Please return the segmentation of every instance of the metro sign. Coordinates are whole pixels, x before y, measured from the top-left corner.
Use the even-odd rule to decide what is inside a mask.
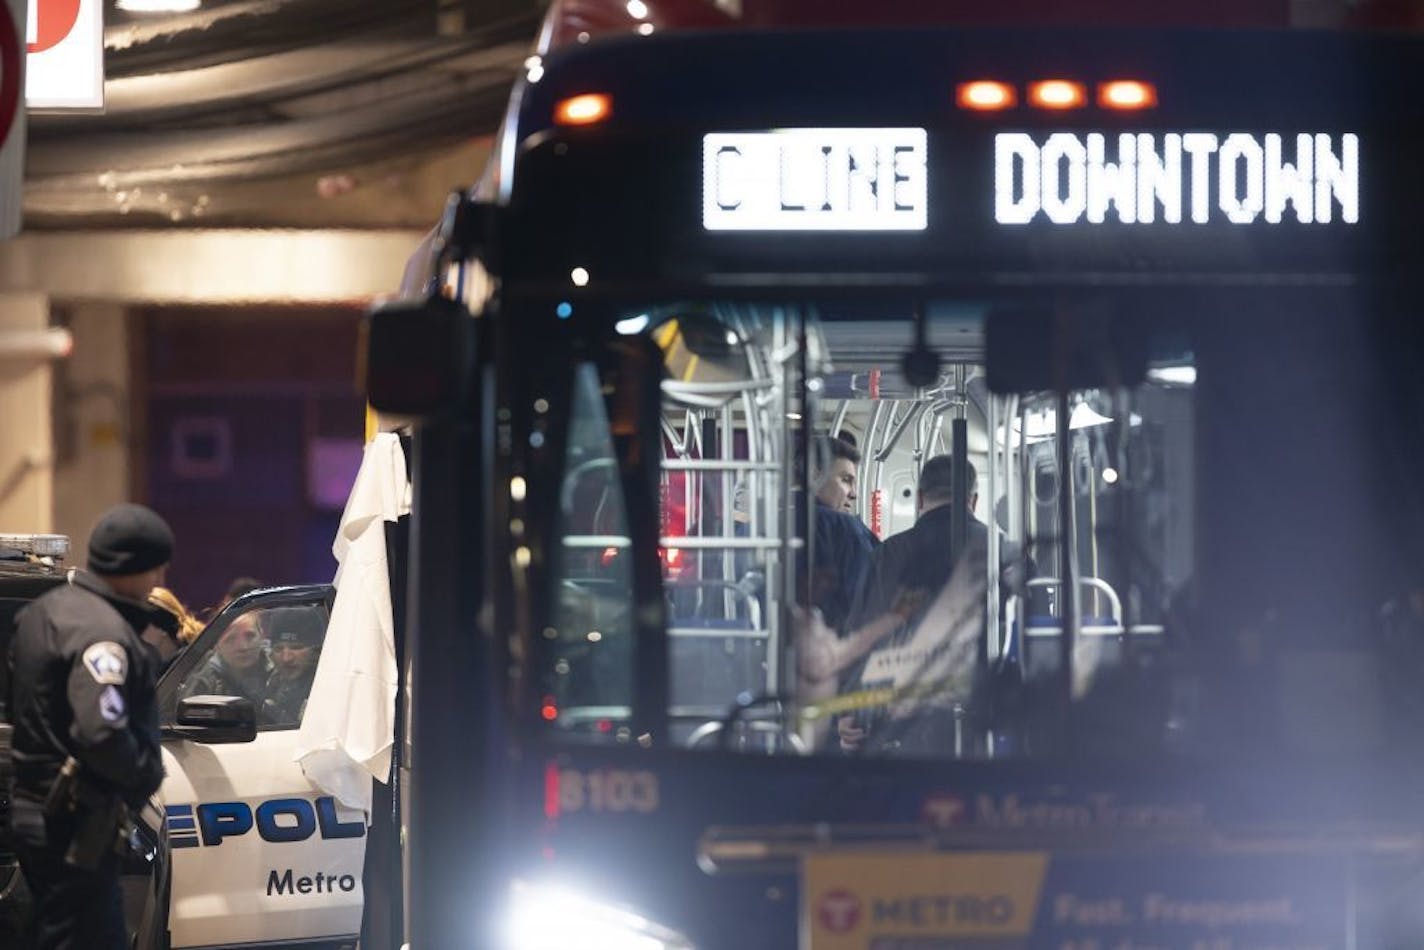
[[[26,40],[27,53],[25,89],[27,106],[33,110],[59,110],[98,111],[104,107],[103,30],[103,0],[28,0]]]

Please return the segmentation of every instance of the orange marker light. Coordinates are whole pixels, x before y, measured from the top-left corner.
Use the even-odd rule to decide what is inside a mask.
[[[554,111],[554,120],[556,124],[568,126],[573,125],[586,125],[595,124],[604,120],[611,114],[611,97],[605,94],[589,93],[566,98],[558,102]]]
[[[1087,99],[1085,87],[1081,83],[1065,80],[1046,80],[1029,84],[1029,103],[1038,108],[1057,110],[1063,110],[1081,108],[1086,104]]]
[[[1017,103],[1017,96],[1014,87],[1006,83],[989,80],[981,80],[958,84],[956,97],[957,103],[961,108],[979,111],[998,111],[1014,107]]]
[[[1098,84],[1098,104],[1104,108],[1120,110],[1133,110],[1151,108],[1157,106],[1157,93],[1154,85],[1134,80],[1118,80]]]

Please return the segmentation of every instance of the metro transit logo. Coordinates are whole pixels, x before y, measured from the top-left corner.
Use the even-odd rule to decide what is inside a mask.
[[[836,889],[823,894],[818,903],[817,916],[822,927],[832,933],[847,933],[855,929],[862,915],[862,903],[859,897],[846,889]]]
[[[951,794],[937,794],[927,797],[921,808],[921,818],[923,823],[933,828],[948,828],[964,824],[969,818],[969,807],[962,797]]]
[[[324,840],[358,838],[365,835],[365,820],[342,820],[333,797],[323,796],[311,801],[304,798],[283,798],[267,800],[253,808],[245,802],[217,802],[166,806],[166,824],[170,843],[173,848],[216,847],[227,839],[244,836],[255,829],[262,840],[273,843],[287,843],[304,841],[316,835]]]

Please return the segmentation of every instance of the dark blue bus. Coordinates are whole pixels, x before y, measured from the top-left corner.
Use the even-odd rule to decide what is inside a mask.
[[[432,292],[372,316],[368,382],[377,409],[414,417],[407,791],[408,927],[412,947],[978,948],[1248,950],[1424,947],[1424,689],[1424,341],[1417,326],[1424,206],[1420,40],[1406,35],[1264,30],[960,27],[740,30],[734,4],[709,4],[700,29],[675,29],[634,0],[611,32],[561,20],[526,66],[484,179],[453,199],[421,272]]]

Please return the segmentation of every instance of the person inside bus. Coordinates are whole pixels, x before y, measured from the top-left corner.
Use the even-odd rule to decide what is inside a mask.
[[[879,542],[852,510],[856,495],[856,467],[861,459],[858,451],[836,437],[817,437],[816,453],[822,461],[821,467],[813,468],[812,482],[815,493],[815,513],[811,579],[811,604],[819,609],[826,625],[840,634],[846,631],[852,609],[866,577],[872,552]]]
[[[815,492],[814,549],[811,576],[811,614],[798,617],[795,627],[798,648],[797,693],[803,703],[833,696],[845,671],[863,658],[871,647],[904,622],[907,611],[903,604],[896,605],[901,613],[890,612],[857,630],[848,629],[849,613],[861,589],[877,539],[851,511],[856,495],[856,466],[861,458],[855,448],[839,438],[818,436],[813,447],[820,464],[813,466],[811,482]]]
[[[269,662],[264,650],[264,630],[255,611],[237,616],[222,633],[213,652],[187,681],[182,692],[185,696],[208,695],[245,697],[261,708],[267,679],[270,673]]]
[[[821,471],[816,487],[816,498],[824,505],[832,510],[853,513],[857,486],[857,470],[861,457],[856,447],[845,439],[837,436],[818,438],[821,454],[828,459],[825,468]]]
[[[853,621],[858,623],[884,613],[905,588],[939,589],[948,577],[959,552],[953,551],[950,544],[953,458],[948,455],[937,455],[926,460],[921,470],[916,492],[916,522],[908,529],[891,537],[877,548],[870,564],[865,586],[855,607]],[[967,543],[970,548],[982,548],[987,545],[988,527],[974,515],[978,500],[977,473],[972,463],[966,461]]]
[[[921,611],[923,596],[917,592],[904,592],[886,612],[854,629],[842,633],[828,628],[816,610],[807,615],[796,610],[795,636],[797,665],[796,697],[801,704],[811,706],[835,696],[845,675],[859,664],[882,641],[911,621]],[[814,724],[811,739],[814,747],[822,747],[828,737],[828,723],[821,719]]]
[[[899,604],[927,602],[945,589],[962,554],[969,554],[964,563],[983,565],[984,556],[974,557],[974,552],[985,552],[989,528],[972,514],[977,504],[977,472],[966,460],[968,521],[965,553],[954,550],[951,540],[951,504],[954,496],[952,479],[953,459],[948,454],[930,457],[922,467],[917,488],[917,522],[910,528],[889,538],[876,549],[870,561],[866,581],[851,616],[851,626],[857,629],[869,628]],[[845,715],[837,720],[837,734],[843,751],[857,750],[865,740],[875,716]],[[913,623],[899,625],[886,642],[894,645],[916,632]],[[853,688],[862,688],[863,665],[846,679]]]

